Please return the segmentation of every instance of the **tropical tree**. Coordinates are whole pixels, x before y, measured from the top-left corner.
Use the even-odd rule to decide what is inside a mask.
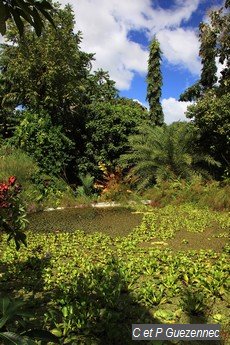
[[[229,176],[230,172],[230,97],[229,93],[217,96],[215,90],[210,90],[195,104],[189,107],[187,113],[187,117],[194,118],[193,122],[197,132],[198,136],[196,140],[197,144],[205,152],[209,154],[221,163],[221,167],[212,167],[215,168],[213,172],[216,177],[220,177],[223,173],[225,177]]]
[[[162,77],[160,68],[161,60],[161,55],[160,44],[155,37],[150,44],[150,48],[148,64],[147,83],[147,99],[149,103],[150,109],[149,111],[152,124],[161,126],[164,122],[164,118],[162,108],[160,101],[161,93],[162,81]]]
[[[192,125],[185,123],[173,123],[172,125],[157,126],[153,128],[149,126],[141,127],[138,134],[131,136],[130,135],[129,144],[132,150],[121,157],[121,162],[126,166],[130,168],[130,174],[138,176],[138,185],[140,189],[144,188],[150,185],[163,180],[177,179],[179,178],[186,179],[190,179],[194,174],[199,173],[207,175],[207,172],[204,168],[203,162],[204,164],[219,165],[209,156],[196,151],[193,145],[194,133],[192,129]]]
[[[193,122],[197,132],[197,137],[196,144],[205,152],[221,163],[221,167],[217,169],[213,168],[213,173],[215,177],[220,178],[229,176],[230,172],[230,163],[229,159],[230,153],[230,116],[229,112],[230,98],[230,53],[229,37],[230,23],[230,14],[226,9],[229,9],[229,0],[225,4],[226,10],[223,7],[218,10],[212,11],[209,16],[210,20],[209,24],[203,22],[200,26],[200,55],[202,63],[202,71],[200,80],[194,85],[189,88],[180,96],[180,100],[193,100],[197,102],[188,108],[187,115]],[[216,67],[216,61],[219,61],[223,68],[217,84]]]
[[[55,27],[52,17],[53,7],[49,1],[45,0],[9,0],[11,1],[4,0],[0,0],[0,34],[4,35],[6,34],[7,22],[10,18],[14,22],[21,36],[23,35],[24,31],[24,23],[25,21],[31,25],[34,29],[37,35],[40,36],[44,27],[43,18],[47,19]]]
[[[44,23],[45,29],[38,38],[29,25],[25,27],[24,37],[20,37],[14,24],[9,23],[6,35],[6,43],[1,46],[0,57],[0,120],[5,138],[9,136],[9,126],[15,116],[14,109],[19,106],[35,114],[48,114],[51,119],[51,125],[63,127],[63,134],[76,144],[71,153],[73,158],[68,167],[67,171],[71,176],[78,174],[78,163],[83,155],[87,138],[86,129],[86,123],[89,111],[88,106],[96,100],[107,101],[117,97],[117,92],[114,83],[109,77],[108,73],[101,70],[91,73],[93,54],[84,53],[80,48],[82,37],[80,32],[74,33],[74,15],[70,5],[61,10],[59,5],[55,5],[55,12],[53,18],[56,27],[55,31],[48,23]]]
[[[230,65],[229,46],[229,41],[230,19],[229,11],[224,11],[230,8],[229,1],[225,1],[225,10],[223,6],[218,10],[213,10],[209,15],[210,23],[201,23],[199,29],[199,34],[200,48],[199,53],[202,64],[201,79],[191,86],[180,95],[180,101],[186,101],[197,100],[204,95],[205,92],[211,89],[215,89],[219,93],[225,93],[229,91],[230,79],[230,74],[229,69]],[[217,78],[216,74],[217,70],[216,61],[223,65],[222,73],[217,85]]]
[[[82,171],[85,175],[87,171],[94,175],[101,175],[101,171],[97,168],[99,163],[103,163],[113,169],[117,166],[120,155],[124,153],[129,148],[128,137],[131,134],[137,133],[137,129],[140,124],[147,121],[148,117],[148,113],[146,109],[136,102],[132,100],[123,98],[118,98],[107,102],[102,100],[93,102],[89,108],[87,116],[86,127],[86,137],[84,153],[79,159],[78,166],[82,168]]]
[[[15,25],[9,25],[6,35],[6,40],[12,44],[3,44],[1,47],[0,59],[1,81],[2,87],[1,92],[2,108],[11,107],[12,110],[19,105],[36,112],[42,110],[48,112],[54,125],[62,125],[68,131],[75,127],[77,114],[81,113],[82,107],[86,100],[86,79],[89,73],[91,66],[92,54],[87,54],[81,51],[79,47],[81,40],[81,33],[74,34],[74,16],[70,6],[66,6],[65,9],[58,9],[54,19],[57,30],[53,30],[49,25],[45,24],[46,28],[41,37],[38,38],[30,27],[27,27],[23,38],[18,35]]]

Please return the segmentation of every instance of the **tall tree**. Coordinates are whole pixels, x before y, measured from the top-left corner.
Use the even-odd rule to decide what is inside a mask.
[[[205,23],[201,23],[200,26],[200,52],[199,54],[201,58],[202,68],[200,83],[204,92],[208,89],[212,88],[217,81],[217,75],[216,77],[217,68],[215,60],[216,54],[216,39],[217,41],[216,35],[217,37],[215,30],[209,25]]]
[[[0,95],[3,108],[11,106],[12,109],[20,105],[32,111],[39,112],[41,109],[46,111],[50,115],[54,125],[63,125],[66,131],[71,131],[76,125],[82,112],[82,106],[86,101],[86,80],[91,68],[91,61],[94,54],[88,54],[81,51],[79,46],[81,41],[81,33],[74,34],[74,16],[70,6],[66,6],[65,9],[56,8],[57,10],[54,19],[57,30],[53,30],[46,22],[46,30],[42,33],[41,37],[37,37],[30,26],[26,27],[24,35],[22,38],[18,35],[17,28],[13,25],[9,25],[5,38],[12,44],[4,44],[1,46],[0,59],[0,81],[5,85],[1,89],[2,95]]]
[[[209,14],[210,24],[200,24],[200,54],[202,61],[202,71],[200,80],[196,84],[189,88],[180,96],[180,101],[193,100],[197,102],[188,108],[187,117],[191,118],[197,130],[199,140],[198,142],[203,151],[211,155],[222,164],[220,169],[214,169],[214,175],[219,178],[222,176],[230,177],[230,162],[229,158],[230,152],[230,115],[229,111],[230,103],[230,45],[229,40],[230,24],[229,1],[226,1],[225,8],[221,8],[213,11]],[[217,84],[216,69],[216,59],[223,67],[220,78]]]
[[[160,102],[162,82],[162,78],[160,66],[161,64],[161,54],[160,45],[157,39],[155,37],[150,44],[150,49],[148,62],[147,85],[147,99],[149,103],[150,109],[150,118],[153,125],[161,126],[164,122],[164,117],[161,104]]]
[[[212,11],[209,15],[210,23],[201,23],[199,29],[199,35],[200,47],[199,54],[202,64],[201,79],[187,89],[180,96],[180,101],[195,101],[204,95],[206,91],[215,88],[220,93],[228,92],[230,84],[229,82],[230,78],[230,60],[229,37],[230,28],[229,3],[227,0],[225,4],[225,10],[222,6],[219,10]],[[216,84],[217,80],[217,76],[216,74],[217,70],[216,61],[223,65],[223,70],[222,70],[218,85]]]

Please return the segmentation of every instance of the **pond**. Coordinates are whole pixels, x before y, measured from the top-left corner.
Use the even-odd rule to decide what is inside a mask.
[[[131,232],[133,228],[137,226],[141,223],[142,215],[134,213],[131,209],[120,207],[113,208],[80,208],[49,211],[50,212],[40,212],[28,215],[28,219],[30,223],[29,227],[32,231],[39,232],[47,232],[83,230],[85,233],[102,232],[113,237],[118,236],[126,236]]]

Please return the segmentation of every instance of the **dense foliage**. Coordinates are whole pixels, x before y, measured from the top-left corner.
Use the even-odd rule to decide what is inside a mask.
[[[18,35],[15,26],[10,25],[6,35],[6,41],[13,44],[2,44],[0,63],[1,69],[1,82],[4,87],[2,91],[2,106],[11,105],[12,109],[20,105],[35,111],[43,109],[48,112],[52,119],[53,124],[62,124],[66,131],[75,124],[73,122],[80,108],[84,104],[85,96],[86,77],[89,72],[92,55],[82,52],[79,47],[81,41],[81,37],[80,33],[74,34],[73,30],[74,26],[74,17],[71,9],[68,5],[64,10],[59,9],[54,18],[56,25],[58,29],[56,30],[46,24],[46,29],[39,39],[29,27],[27,29],[23,38]],[[77,111],[72,109],[78,106]]]
[[[49,1],[26,0],[0,1],[0,30],[6,41],[0,48],[0,275],[0,338],[8,344],[36,344],[42,328],[45,339],[61,344],[131,344],[131,323],[221,323],[223,332],[228,335],[229,305],[227,298],[229,293],[228,270],[229,246],[225,244],[230,226],[228,211],[230,207],[229,186],[230,127],[229,98],[229,13],[222,9],[213,11],[210,16],[210,23],[200,24],[200,55],[203,67],[200,80],[180,97],[184,100],[192,99],[196,101],[186,113],[192,122],[165,125],[160,101],[162,81],[160,66],[161,56],[159,43],[154,37],[150,46],[147,81],[147,97],[150,107],[149,111],[135,101],[119,97],[115,85],[105,70],[92,71],[93,55],[81,50],[82,33],[73,31],[75,26],[73,11],[69,5],[62,9],[59,4],[51,5]],[[115,235],[110,218],[105,230],[110,236],[103,234],[102,226],[97,226],[98,233],[89,234],[95,222],[95,214],[85,209],[90,219],[90,225],[85,232],[75,228],[70,212],[76,222],[76,204],[81,206],[99,200],[134,202],[143,199],[151,200],[148,207],[142,203],[137,207],[140,224],[130,232],[127,222],[122,228],[121,217],[117,216]],[[68,216],[64,231],[51,212],[52,227],[44,211],[45,229],[41,229],[41,222],[26,232],[26,210],[32,212],[58,206],[72,207],[72,211],[60,210],[62,222]],[[224,66],[218,83],[215,63],[217,59]],[[32,314],[24,313],[24,305]],[[211,176],[217,177],[220,181],[211,180]],[[77,224],[85,224],[83,219]]]
[[[198,144],[204,152],[207,152],[222,163],[221,168],[215,169],[217,176],[222,173],[227,177],[229,176],[230,162],[229,158],[230,156],[230,93],[217,96],[214,90],[208,92],[195,104],[189,107],[186,115],[190,118],[194,118],[195,129],[198,135]]]
[[[93,123],[93,116],[101,118],[102,122],[107,122],[102,118],[108,114],[102,110],[102,102],[107,103],[107,108],[116,109],[114,113],[121,114],[122,100],[117,106],[113,103],[117,96],[117,91],[113,82],[109,77],[108,73],[102,70],[91,73],[91,62],[94,54],[88,54],[80,50],[81,33],[74,34],[74,19],[72,9],[67,5],[62,11],[57,5],[57,11],[54,17],[56,31],[46,23],[45,30],[39,39],[30,28],[26,28],[23,39],[18,35],[15,27],[10,24],[5,39],[15,44],[3,44],[0,56],[1,73],[0,77],[1,81],[0,96],[1,105],[0,116],[3,136],[6,138],[14,134],[13,142],[34,156],[38,163],[45,171],[58,173],[63,172],[63,163],[69,162],[66,168],[67,177],[75,183],[78,174],[84,172],[89,168],[90,173],[98,171],[99,159],[104,159],[102,151],[111,151],[109,146],[113,145],[116,152],[109,160],[114,163],[114,159],[118,156],[123,144],[127,143],[127,137],[137,121],[135,111],[131,115],[131,109],[124,112],[129,115],[131,123],[122,123],[121,128],[113,129],[113,119],[109,123],[111,133],[110,137],[115,140],[114,144],[105,139],[101,146],[96,143],[99,131],[97,120]],[[21,117],[19,112],[13,113],[16,106],[22,106],[28,111]],[[91,153],[93,145],[96,145],[96,155],[91,160]],[[135,108],[135,102],[127,101],[127,106]],[[50,160],[51,146],[56,154]],[[30,117],[30,126],[23,117]],[[95,128],[95,138],[92,138],[92,132]],[[41,131],[41,124],[47,128]],[[36,123],[40,123],[39,132]],[[143,113],[143,109],[139,107],[140,113]],[[46,131],[46,139],[44,144],[44,135]],[[35,137],[31,142],[31,135]],[[15,124],[19,123],[14,131]],[[71,142],[74,144],[70,150]],[[63,155],[63,149],[67,152]],[[113,114],[114,120],[117,115]],[[67,158],[71,156],[71,161]]]
[[[22,113],[19,123],[15,128],[14,135],[11,141],[16,147],[21,149],[32,156],[38,164],[42,171],[48,174],[59,176],[64,173],[64,170],[70,158],[70,152],[74,145],[64,134],[63,129],[59,126],[53,126],[49,115],[43,113],[37,114],[26,111]]]
[[[88,113],[88,119],[86,125],[87,141],[85,151],[86,169],[98,175],[99,170],[94,168],[98,166],[98,163],[102,163],[113,169],[119,164],[119,156],[129,148],[128,136],[132,134],[137,133],[138,127],[145,122],[147,123],[148,118],[148,114],[147,110],[136,102],[128,99],[119,98],[109,102],[93,102]],[[82,157],[79,162],[80,166],[82,163]]]

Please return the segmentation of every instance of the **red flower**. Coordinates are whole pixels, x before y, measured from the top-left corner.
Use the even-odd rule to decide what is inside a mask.
[[[9,185],[12,186],[15,184],[16,178],[15,176],[10,176],[8,180]]]
[[[4,191],[3,192],[8,190],[9,188],[10,187],[6,184],[4,183],[1,183],[0,186],[0,191]]]

